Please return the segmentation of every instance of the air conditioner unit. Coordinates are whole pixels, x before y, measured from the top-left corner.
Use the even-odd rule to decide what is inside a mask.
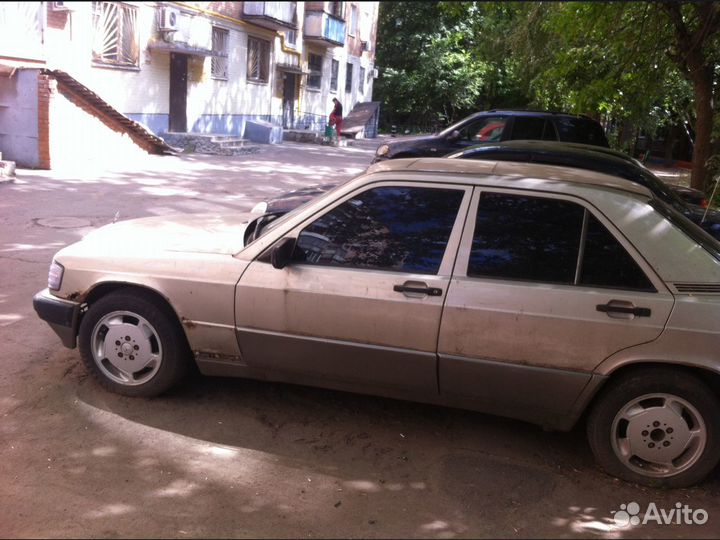
[[[54,1],[52,2],[51,3],[51,9],[54,11],[69,11],[70,5],[69,7],[70,2],[58,1]]]
[[[365,51],[370,52],[372,48],[371,43],[370,41],[363,41],[361,42],[363,51]]]
[[[159,27],[160,31],[164,32],[177,31],[179,26],[180,11],[174,8],[164,7],[160,10]]]

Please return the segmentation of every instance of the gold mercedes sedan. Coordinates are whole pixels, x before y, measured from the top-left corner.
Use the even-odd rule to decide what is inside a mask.
[[[616,177],[574,168],[521,163],[427,158],[393,160],[371,166],[364,174],[284,214],[189,215],[138,219],[106,225],[57,253],[51,265],[47,289],[34,296],[35,310],[71,349],[77,345],[87,370],[108,390],[131,396],[155,396],[173,387],[193,360],[203,374],[245,377],[324,387],[459,407],[525,420],[551,429],[570,430],[582,417],[594,455],[602,469],[625,480],[665,487],[689,486],[709,475],[720,458],[720,244],[641,185]]]

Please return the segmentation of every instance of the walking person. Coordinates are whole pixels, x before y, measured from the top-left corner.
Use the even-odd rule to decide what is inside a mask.
[[[343,112],[342,104],[337,98],[333,98],[334,107],[329,117],[329,122],[330,126],[335,126],[335,130],[338,143],[339,142],[343,120],[342,118]]]

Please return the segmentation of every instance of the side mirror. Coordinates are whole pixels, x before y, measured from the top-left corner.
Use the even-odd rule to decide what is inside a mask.
[[[457,141],[460,137],[460,133],[458,130],[454,130],[448,135],[447,139],[449,142],[453,142]]]
[[[284,238],[273,247],[271,251],[271,263],[274,268],[278,269],[282,269],[289,265],[292,259],[293,253],[295,249],[296,239],[287,237]]]

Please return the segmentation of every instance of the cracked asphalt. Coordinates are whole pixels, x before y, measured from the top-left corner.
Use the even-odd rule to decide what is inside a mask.
[[[209,537],[457,538],[474,537],[511,538],[715,538],[720,532],[720,473],[693,489],[661,491],[625,484],[596,470],[580,426],[569,433],[548,433],[532,425],[470,412],[310,388],[236,379],[191,378],[173,392],[153,400],[126,398],[105,392],[84,373],[76,350],[64,349],[49,327],[33,314],[31,296],[45,286],[48,266],[56,250],[113,219],[182,213],[246,211],[261,200],[301,186],[345,180],[364,170],[378,141],[342,148],[292,144],[263,148],[258,154],[234,157],[187,155],[136,159],[114,168],[79,163],[73,170],[47,171],[18,170],[16,182],[0,184],[0,341],[3,353],[0,374],[0,538],[176,538]],[[660,525],[652,523],[619,527],[612,514],[631,502],[671,510],[677,503],[708,512],[706,525]]]

